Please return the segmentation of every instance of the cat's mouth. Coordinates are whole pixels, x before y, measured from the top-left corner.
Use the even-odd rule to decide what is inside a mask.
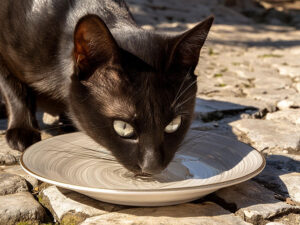
[[[155,181],[155,179],[153,175],[145,173],[139,172],[140,173],[126,172],[121,176],[125,176],[124,177],[131,180],[141,181],[145,182],[144,181],[148,182]]]
[[[154,179],[153,175],[146,173],[139,173],[134,175],[134,179],[141,181],[146,181],[148,182],[155,181],[155,177]]]
[[[152,177],[152,175],[147,173],[139,172],[141,173],[136,173],[134,176],[137,178],[147,178]]]

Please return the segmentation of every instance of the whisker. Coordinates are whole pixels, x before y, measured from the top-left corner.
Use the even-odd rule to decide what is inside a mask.
[[[195,81],[194,81],[187,87],[181,92],[177,99],[177,100],[180,99],[181,96],[194,85],[197,81],[196,79]]]
[[[177,103],[176,108],[179,108],[180,107],[192,99],[196,97],[193,95],[188,97],[187,98],[178,104]]]
[[[178,112],[179,114],[185,116],[183,115],[188,115],[188,116],[192,114],[188,111],[180,111]]]
[[[179,89],[176,94],[174,100],[171,105],[172,108],[178,99],[177,97],[181,90],[187,78],[190,74],[191,68],[190,68],[184,78],[184,79],[181,84]]]
[[[197,79],[191,83],[188,87],[185,87],[187,88],[183,90],[178,97],[178,99],[188,90],[197,82]]]

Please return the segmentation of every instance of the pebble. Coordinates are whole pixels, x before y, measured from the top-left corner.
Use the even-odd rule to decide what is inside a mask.
[[[290,108],[294,103],[293,101],[287,100],[282,100],[277,103],[277,107],[281,110],[284,110]]]
[[[42,120],[44,124],[48,125],[52,125],[59,122],[59,116],[53,116],[47,113],[43,113]]]

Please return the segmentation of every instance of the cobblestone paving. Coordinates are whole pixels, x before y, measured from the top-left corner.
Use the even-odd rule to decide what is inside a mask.
[[[272,20],[274,25],[259,24],[241,14],[235,9],[226,7],[217,0],[189,0],[185,1],[167,0],[128,0],[132,12],[138,23],[146,29],[174,33],[183,31],[194,26],[196,22],[212,14],[216,15],[216,21],[205,47],[202,52],[196,72],[198,76],[198,97],[192,129],[221,133],[249,144],[261,151],[266,156],[267,166],[262,173],[250,181],[220,190],[204,198],[191,203],[168,207],[140,208],[132,208],[99,202],[77,193],[43,184],[23,172],[18,163],[20,153],[9,149],[4,139],[6,119],[0,121],[1,134],[0,139],[0,224],[35,224],[46,223],[77,224],[212,224],[248,224],[291,225],[300,224],[300,52],[300,30],[291,26],[283,26],[280,22]],[[45,129],[43,139],[52,136],[49,132]],[[49,123],[53,122],[49,117],[44,119]]]

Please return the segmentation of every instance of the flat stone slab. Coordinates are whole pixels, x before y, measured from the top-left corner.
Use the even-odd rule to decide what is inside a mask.
[[[217,191],[216,195],[227,203],[236,205],[237,209],[235,214],[241,216],[246,221],[252,223],[258,224],[265,220],[269,219],[275,216],[283,213],[286,214],[298,211],[300,210],[300,208],[298,207],[287,204],[274,198],[275,193],[271,191],[252,181],[248,181],[243,183]]]
[[[28,187],[26,183],[26,180],[22,177],[17,175],[6,173],[1,173],[0,171],[0,196],[2,195],[13,194],[19,192],[23,192],[28,191]]]
[[[251,145],[260,151],[266,149],[279,149],[284,150],[284,149],[296,151],[300,151],[300,147],[299,143],[300,137],[300,127],[286,121],[274,121],[254,119],[244,119],[236,121],[229,123],[232,127],[235,134],[240,137],[241,140]]]
[[[292,200],[300,204],[300,172],[293,172],[295,173],[284,174],[280,175],[279,178],[284,184],[286,187],[289,195]]]
[[[287,99],[292,102],[290,106],[294,106],[294,107],[298,106],[298,103],[299,95],[296,90],[295,90],[291,88],[288,89],[275,87],[265,87],[267,86],[259,88],[251,89],[246,89],[245,92],[249,97],[257,100],[266,102],[266,104],[271,105],[278,105],[276,104]]]
[[[257,176],[253,179],[258,182],[262,184],[266,187],[272,190],[286,198],[291,198],[295,202],[300,203],[300,155],[295,155],[287,154],[285,155],[271,155],[267,157],[267,161],[266,168]]]
[[[10,195],[0,196],[0,224],[7,225],[13,225],[21,221],[28,221],[32,222],[39,221],[43,221],[45,217],[45,211],[43,207],[37,202],[29,192],[22,192]]]
[[[283,120],[288,121],[294,124],[299,125],[300,125],[300,109],[288,109],[284,110],[271,113],[268,113],[266,116],[266,120]]]
[[[248,224],[238,217],[214,203],[210,202],[206,202],[201,204],[183,204],[175,206],[162,207],[136,208],[128,209],[95,217],[92,217],[84,221],[81,225],[95,225],[99,224],[104,225],[112,225],[110,224],[119,225],[134,225],[138,224],[145,225],[165,225],[169,224],[176,225],[233,225],[231,224],[240,225],[244,225]]]
[[[125,207],[111,204],[98,201],[90,198],[84,195],[66,189],[58,188],[55,186],[50,186],[40,192],[39,196],[39,200],[44,207],[48,208],[56,220],[57,221],[63,224],[68,224],[73,221],[77,224],[89,217],[105,214],[111,212],[126,208]]]

